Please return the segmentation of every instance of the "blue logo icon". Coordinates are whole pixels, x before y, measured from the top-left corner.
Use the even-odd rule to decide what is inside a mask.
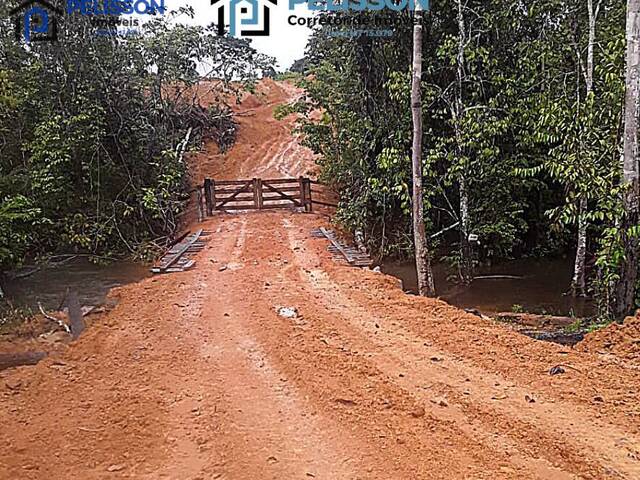
[[[211,0],[211,4],[217,8],[217,25],[218,35],[222,36],[226,34],[225,25],[228,24],[229,28],[229,34],[234,37],[241,36],[268,36],[270,32],[270,9],[277,4],[277,0]],[[228,11],[226,6],[228,3]],[[228,23],[224,22],[228,19]]]
[[[18,40],[24,38],[26,43],[36,42],[53,41],[57,40],[58,26],[56,15],[63,15],[63,11],[45,0],[26,0],[18,6],[10,11],[11,16],[15,16],[15,35]]]

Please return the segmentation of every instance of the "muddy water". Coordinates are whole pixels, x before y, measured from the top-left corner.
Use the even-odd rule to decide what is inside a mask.
[[[77,291],[82,305],[100,305],[104,302],[108,293],[111,288],[138,281],[150,275],[149,267],[141,264],[130,262],[116,262],[106,266],[95,265],[82,257],[73,261],[57,267],[41,270],[25,278],[8,280],[4,284],[5,293],[15,304],[30,307],[34,310],[38,308],[38,302],[42,303],[43,307],[49,310],[54,310],[58,309],[67,289]]]
[[[523,311],[531,313],[570,316],[585,317],[593,315],[595,310],[594,306],[590,301],[583,299],[576,299],[564,294],[568,289],[571,280],[572,264],[569,259],[535,260],[526,259],[506,262],[494,266],[478,268],[476,275],[480,277],[487,276],[505,276],[518,278],[476,279],[470,287],[464,288],[446,279],[450,271],[442,264],[434,266],[434,274],[438,295],[444,300],[458,307],[476,309],[486,314],[502,312]],[[391,262],[382,266],[383,271],[402,280],[406,291],[416,292],[417,283],[415,265],[411,262]]]

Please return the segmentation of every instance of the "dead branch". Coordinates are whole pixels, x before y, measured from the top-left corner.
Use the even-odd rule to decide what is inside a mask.
[[[40,302],[38,302],[38,306],[41,313],[45,318],[51,321],[56,323],[57,324],[66,331],[64,332],[71,334],[71,330],[69,326],[61,320],[57,318],[47,314],[43,308]]]

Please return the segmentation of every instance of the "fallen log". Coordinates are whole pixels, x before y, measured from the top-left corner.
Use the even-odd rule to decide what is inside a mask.
[[[13,368],[23,366],[35,365],[46,357],[47,353],[39,351],[32,352],[13,353],[5,354],[0,353],[0,371],[10,368]]]

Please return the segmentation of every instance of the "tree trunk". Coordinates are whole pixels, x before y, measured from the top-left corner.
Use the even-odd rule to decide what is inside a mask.
[[[470,223],[469,214],[469,195],[467,177],[466,161],[462,147],[461,122],[464,108],[463,99],[464,53],[466,30],[463,12],[462,0],[457,0],[458,12],[457,16],[458,24],[458,50],[456,60],[456,89],[454,121],[457,160],[464,162],[459,177],[459,189],[460,229],[460,253],[459,276],[461,283],[467,285],[471,283],[473,278],[473,265],[471,255],[471,246],[469,242],[469,227]]]
[[[586,295],[586,259],[588,235],[588,222],[586,218],[588,211],[588,199],[581,193],[578,209],[578,234],[576,246],[576,254],[574,264],[574,271],[571,288],[571,291],[574,296],[582,296]],[[593,0],[587,0],[589,22],[587,52],[587,57],[585,69],[586,96],[587,100],[593,92],[594,74],[594,53],[596,38],[596,27],[597,19],[601,5],[600,0],[595,10]],[[578,105],[580,102],[580,92],[578,89],[577,95]]]
[[[473,277],[473,269],[471,245],[469,241],[470,230],[469,225],[469,195],[465,173],[463,172],[460,176],[459,182],[460,198],[460,256],[459,276],[462,284],[467,285],[471,284]]]
[[[421,90],[422,64],[422,13],[418,2],[415,9],[416,20],[413,33],[413,61],[411,102],[413,121],[412,167],[413,175],[413,223],[416,264],[419,294],[423,296],[435,296],[435,289],[426,237],[424,218],[424,206],[422,180],[422,113]]]
[[[626,188],[623,195],[623,217],[620,225],[622,241],[625,253],[620,270],[620,279],[616,285],[613,312],[615,316],[620,318],[631,312],[634,307],[636,283],[638,279],[638,253],[639,245],[638,238],[629,232],[630,227],[638,227],[640,220],[640,208],[639,204],[640,186],[640,173],[638,155],[638,132],[640,100],[640,0],[627,0],[627,54],[626,77],[625,116],[622,185]]]
[[[576,255],[574,265],[574,272],[571,289],[573,296],[584,296],[586,292],[586,263],[587,241],[587,233],[588,223],[585,216],[587,212],[588,203],[587,198],[582,196],[579,203],[578,224],[578,233]]]
[[[587,97],[593,90],[594,66],[594,52],[596,36],[596,27],[597,17],[599,13],[600,3],[594,11],[593,0],[588,0],[589,26],[589,33],[587,49],[586,78],[586,89]]]

